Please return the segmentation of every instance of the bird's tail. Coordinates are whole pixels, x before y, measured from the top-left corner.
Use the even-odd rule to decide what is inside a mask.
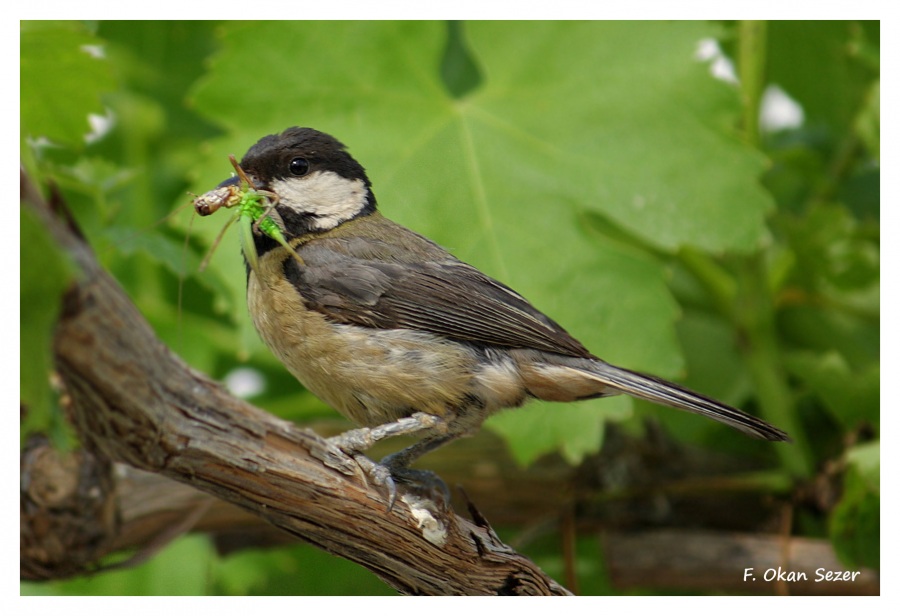
[[[735,408],[683,387],[656,377],[625,369],[595,359],[591,360],[578,360],[577,366],[570,362],[564,367],[559,364],[551,365],[539,363],[532,365],[526,376],[526,385],[531,393],[540,399],[562,401],[610,395],[622,393],[667,406],[699,414],[737,429],[751,436],[772,441],[791,441],[786,433],[764,421]]]
[[[791,441],[786,433],[764,421],[735,408],[683,387],[656,377],[628,370],[603,362],[595,362],[591,373],[595,373],[606,383],[623,393],[675,408],[699,414],[733,427],[751,436],[772,441]]]

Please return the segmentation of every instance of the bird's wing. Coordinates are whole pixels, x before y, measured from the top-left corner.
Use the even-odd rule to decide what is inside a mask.
[[[293,259],[285,261],[285,273],[303,299],[307,308],[320,312],[335,322],[384,329],[402,328],[426,331],[452,339],[490,345],[533,349],[579,357],[593,357],[582,344],[511,289],[469,265],[449,257],[439,262],[400,262],[358,257],[330,249],[326,241],[317,246],[305,246],[302,250],[303,266]]]

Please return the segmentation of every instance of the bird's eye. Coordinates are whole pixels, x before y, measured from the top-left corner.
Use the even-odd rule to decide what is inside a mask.
[[[291,160],[289,165],[290,171],[293,175],[300,176],[306,175],[309,172],[310,166],[309,162],[304,158],[299,157]]]

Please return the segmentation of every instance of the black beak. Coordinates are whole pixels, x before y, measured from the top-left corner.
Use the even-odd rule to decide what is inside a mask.
[[[237,186],[240,184],[241,180],[240,176],[234,175],[218,184],[216,188],[219,188],[231,186]],[[265,189],[261,182],[257,178],[257,177],[251,174],[245,174],[251,184],[251,188],[259,190]]]
[[[216,188],[220,188],[234,185],[238,185],[240,182],[240,178],[236,175],[231,177],[219,183]]]

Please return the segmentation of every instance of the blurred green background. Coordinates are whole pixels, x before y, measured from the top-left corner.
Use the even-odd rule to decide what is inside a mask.
[[[747,457],[765,470],[773,498],[785,499],[837,462],[844,490],[832,508],[796,517],[794,534],[829,538],[847,567],[879,567],[879,180],[880,164],[879,23],[835,22],[688,22],[23,22],[21,26],[21,161],[36,182],[57,184],[105,266],[116,276],[164,341],[193,366],[220,380],[248,365],[262,384],[246,391],[255,404],[299,423],[336,415],[289,377],[256,337],[244,307],[245,277],[235,233],[227,233],[206,271],[197,270],[225,218],[194,219],[188,192],[203,193],[230,175],[229,154],[240,156],[261,137],[299,124],[332,133],[367,169],[382,211],[518,290],[607,361],[679,381],[767,419],[793,435],[793,447],[753,442],[714,423],[620,398],[565,405],[534,403],[486,423],[522,466],[553,454],[574,465],[601,449],[610,422],[638,436],[649,418],[687,445]],[[77,580],[22,586],[27,594],[391,594],[371,573],[305,546],[218,557],[201,535],[178,541],[144,567]],[[21,432],[47,432],[63,445],[72,441],[48,384],[50,331],[69,271],[27,209],[21,209],[21,398],[27,409]],[[609,592],[595,545],[578,553],[582,592]],[[538,543],[529,554],[552,575],[560,572],[558,549]]]

